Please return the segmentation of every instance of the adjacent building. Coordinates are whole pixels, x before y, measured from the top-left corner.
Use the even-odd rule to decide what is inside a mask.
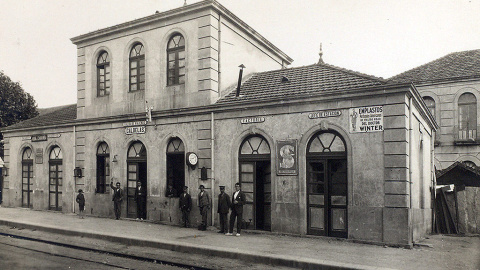
[[[9,172],[4,181],[4,206],[27,207],[40,210],[75,211],[75,193],[80,188],[85,191],[87,214],[105,217],[113,217],[110,182],[120,182],[127,194],[122,213],[122,218],[136,218],[138,208],[133,197],[138,180],[147,190],[146,219],[169,224],[179,224],[178,194],[184,185],[188,186],[195,202],[200,183],[206,187],[212,198],[211,225],[217,225],[216,199],[220,185],[226,186],[226,193],[233,192],[235,183],[240,182],[247,199],[243,218],[249,229],[301,235],[309,234],[354,239],[361,241],[409,246],[432,231],[432,188],[434,184],[433,149],[436,123],[415,86],[410,83],[396,83],[323,63],[294,68],[286,68],[293,60],[216,1],[208,0],[72,38],[77,47],[78,87],[76,104],[55,108],[50,112],[2,130],[5,138],[5,164]],[[201,222],[197,206],[190,215],[194,224]]]

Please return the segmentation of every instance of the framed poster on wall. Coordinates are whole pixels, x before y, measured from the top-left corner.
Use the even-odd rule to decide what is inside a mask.
[[[276,146],[276,159],[277,175],[298,175],[298,157],[297,140],[280,140],[282,141],[277,141]]]

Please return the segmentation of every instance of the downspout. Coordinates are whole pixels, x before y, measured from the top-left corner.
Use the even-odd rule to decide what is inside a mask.
[[[413,145],[412,141],[413,137],[412,118],[413,118],[412,99],[414,97],[410,97],[409,100],[409,198],[410,204],[409,209],[410,207],[409,214],[409,232],[411,237],[412,245],[413,243],[413,211],[412,213],[413,209],[412,202],[413,204],[412,193],[412,187],[413,183],[412,176],[412,161]]]
[[[435,132],[432,128],[433,139],[432,137],[431,144],[431,189],[432,187],[431,194],[431,207],[430,205],[432,212],[432,233],[434,233],[435,225],[435,207],[436,199],[435,201],[436,193],[436,177],[435,173],[434,156],[434,147],[435,143],[436,131]]]
[[[74,141],[73,150],[73,167],[76,168],[76,127],[77,126],[73,125],[73,137]],[[77,181],[76,183],[77,178],[75,174],[74,175],[74,186],[72,194],[73,194],[72,197],[73,197],[72,204],[73,213],[75,213],[76,199],[75,192],[77,185]]]
[[[214,112],[211,112],[211,177],[212,197],[212,208],[211,206],[212,212],[211,216],[212,220],[212,226],[214,225],[215,217],[215,205],[214,201],[215,197],[214,195],[215,185],[215,153],[214,149],[215,145],[215,141],[214,122]]]

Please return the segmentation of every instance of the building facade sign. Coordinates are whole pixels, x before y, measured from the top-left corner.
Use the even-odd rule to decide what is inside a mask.
[[[350,122],[349,124],[351,133],[376,132],[383,131],[383,106],[370,106],[367,107],[350,108],[349,115]]]
[[[244,124],[256,123],[260,123],[265,121],[265,117],[251,117],[249,118],[245,118],[241,119],[241,123]]]
[[[132,127],[126,127],[125,129],[125,133],[126,135],[139,134],[144,134],[146,131],[146,127],[144,126],[136,126]]]
[[[38,164],[43,164],[43,150],[41,148],[37,148],[35,152],[35,163]]]
[[[47,141],[47,135],[45,134],[40,134],[36,135],[32,135],[31,137],[31,140],[32,142]]]
[[[277,165],[277,175],[298,175],[298,163],[297,144],[297,140],[283,140],[281,141],[277,141],[276,161]]]
[[[311,119],[322,118],[332,117],[336,117],[341,116],[342,112],[339,110],[329,110],[325,111],[320,111],[312,113],[311,113],[307,116]]]
[[[145,121],[132,121],[134,122],[129,122],[123,123],[123,126],[125,127],[140,126],[145,125],[148,123]]]

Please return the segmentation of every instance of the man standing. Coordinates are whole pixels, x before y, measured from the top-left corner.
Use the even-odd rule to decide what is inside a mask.
[[[200,192],[198,196],[198,203],[200,210],[200,211],[202,218],[202,222],[198,229],[204,231],[206,230],[207,225],[207,221],[208,211],[210,208],[210,199],[208,193],[203,189],[205,189],[204,185],[200,185],[199,190],[200,188]]]
[[[232,211],[230,215],[230,223],[229,232],[225,234],[228,235],[233,235],[233,229],[235,221],[235,217],[237,220],[237,231],[236,236],[240,236],[241,229],[243,218],[242,219],[243,213],[243,204],[244,206],[246,200],[245,195],[241,190],[240,187],[240,183],[236,183],[235,186],[236,191],[233,193],[232,200]]]
[[[113,189],[114,193],[112,199],[112,200],[114,203],[114,210],[117,221],[120,218],[121,214],[121,205],[123,198],[123,191],[120,187],[120,183],[118,181],[114,187],[113,182],[111,182],[110,187]]]
[[[225,192],[225,186],[220,186],[220,193],[218,197],[218,208],[217,212],[219,213],[220,231],[217,233],[224,233],[228,232],[227,219],[229,210],[231,206],[231,202],[229,196]]]
[[[141,181],[137,181],[137,186],[135,190],[135,192],[134,199],[137,204],[137,219],[143,220],[146,216],[146,193],[145,189],[142,185]]]
[[[192,203],[191,197],[188,193],[188,187],[184,185],[183,192],[179,198],[179,206],[181,210],[182,214],[182,219],[183,225],[184,227],[188,227],[190,226],[189,217],[189,212],[191,211]]]

